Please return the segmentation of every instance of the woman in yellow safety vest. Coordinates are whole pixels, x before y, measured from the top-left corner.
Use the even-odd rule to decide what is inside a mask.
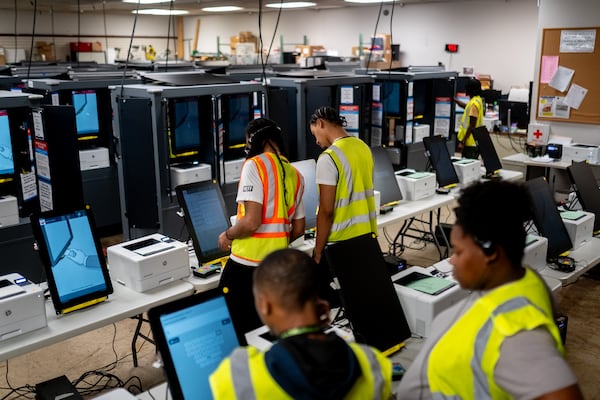
[[[463,157],[473,159],[479,158],[479,152],[474,138],[472,133],[475,128],[484,125],[484,103],[481,95],[482,91],[480,81],[472,77],[467,83],[465,89],[466,95],[470,97],[467,104],[455,98],[456,103],[465,109],[462,116],[457,136],[457,140],[459,144],[457,147],[462,153]]]
[[[582,395],[575,376],[563,356],[564,349],[560,333],[555,321],[551,294],[540,276],[533,270],[521,264],[525,246],[526,234],[523,223],[531,218],[531,202],[523,185],[499,181],[472,184],[464,190],[455,209],[456,219],[450,238],[453,251],[450,261],[453,267],[452,274],[462,288],[472,292],[464,300],[441,313],[433,322],[431,335],[424,344],[419,354],[404,376],[398,391],[398,397],[404,399],[432,398],[437,399],[581,399]]]
[[[313,114],[310,121],[310,129],[318,145],[325,149],[318,159],[316,169],[316,180],[319,190],[319,204],[317,218],[316,237],[313,258],[321,266],[322,284],[321,296],[336,306],[338,296],[331,292],[329,284],[331,277],[323,255],[323,251],[327,243],[343,241],[367,234],[377,235],[376,210],[373,185],[374,163],[370,149],[361,139],[349,135],[345,129],[346,121],[333,107],[320,107]]]
[[[238,208],[236,224],[219,235],[218,242],[221,249],[231,249],[231,254],[221,275],[220,286],[227,294],[228,303],[236,329],[246,332],[262,325],[254,308],[252,289],[252,274],[256,266],[272,251],[288,247],[290,242],[304,234],[305,224],[304,206],[302,200],[304,185],[302,176],[290,163],[286,157],[283,138],[280,127],[273,121],[260,117],[250,122],[246,128],[247,158],[242,168],[237,197]]]

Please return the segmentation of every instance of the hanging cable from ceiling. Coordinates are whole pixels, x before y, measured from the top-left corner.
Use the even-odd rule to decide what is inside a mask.
[[[390,59],[388,67],[388,79],[390,79],[391,75],[393,60],[393,22],[395,6],[395,2],[396,1],[392,2],[390,17],[389,29],[390,33]]]
[[[165,68],[165,72],[168,72],[168,67],[170,48],[169,49],[170,44],[171,34],[172,19],[174,18],[173,14],[174,4],[174,0],[170,1],[168,28],[167,38],[166,59]]]
[[[384,1],[380,1],[379,9],[375,25],[374,30],[373,36],[371,37],[370,44],[370,49],[369,53],[367,57],[366,69],[366,73],[368,74],[369,66],[371,60],[371,56],[373,52],[374,42],[375,37],[377,33],[378,27],[378,26],[382,12]]]
[[[52,51],[54,60],[57,60],[56,51],[56,47],[55,30],[54,11],[53,7],[50,8],[51,19],[52,47]]]
[[[141,0],[137,0],[136,9],[134,15],[134,20],[127,53],[127,57],[126,59],[122,77],[121,82],[120,95],[121,99],[123,97],[124,83],[126,77],[128,66],[129,61],[131,54],[133,38],[134,38],[135,30],[139,13],[140,5]]]
[[[17,45],[18,47],[17,40],[18,33],[17,30],[18,26],[17,22],[18,18],[17,19],[18,13],[17,4],[17,0],[14,0],[14,47],[13,51],[14,55],[14,59],[13,63],[17,63]]]
[[[105,6],[106,2],[107,1],[103,0],[102,4],[103,16],[104,35],[105,43],[105,61],[107,61],[108,47],[108,42],[107,27],[107,23],[106,10]]]
[[[273,33],[269,46],[267,53],[267,61],[271,54],[272,47],[274,42],[280,21],[280,19],[283,7],[283,0],[280,0],[280,5]],[[266,75],[264,67],[263,69],[263,81],[267,82],[266,81]],[[283,54],[283,49],[280,49],[281,54]]]
[[[33,49],[35,36],[36,23],[37,9],[37,0],[34,0],[33,3],[34,8],[33,11],[33,25],[31,39],[30,49],[28,62],[27,75],[27,81],[29,80],[33,53]]]

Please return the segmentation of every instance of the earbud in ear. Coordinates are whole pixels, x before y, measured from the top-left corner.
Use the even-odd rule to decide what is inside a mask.
[[[475,238],[475,242],[480,246],[485,255],[490,256],[496,252],[496,249],[494,244],[489,240],[481,240],[477,238]]]

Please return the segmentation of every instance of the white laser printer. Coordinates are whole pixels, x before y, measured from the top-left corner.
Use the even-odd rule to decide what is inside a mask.
[[[548,240],[544,237],[533,235],[527,235],[522,264],[528,266],[532,269],[539,271],[547,267],[547,258]]]
[[[210,180],[212,177],[211,165],[200,163],[183,163],[177,165],[171,166],[170,170],[172,186],[174,188],[180,185]]]
[[[433,320],[439,313],[455,304],[459,301],[467,296],[468,292],[464,290],[454,281],[450,279],[432,276],[430,272],[426,269],[421,267],[411,267],[392,276],[392,280],[410,328],[412,333],[423,337],[428,337],[431,332],[431,324]]]
[[[600,164],[600,146],[596,145],[576,143],[569,143],[571,144],[564,145],[562,155],[561,161],[565,162],[569,162],[574,161],[578,162],[587,160],[589,163],[596,164]]]
[[[28,332],[47,326],[45,302],[44,294],[40,286],[29,281],[21,275],[17,273],[11,273],[0,277],[0,340],[4,340]]]
[[[453,165],[458,177],[461,186],[466,186],[475,181],[479,181],[482,174],[481,169],[481,163],[479,160],[471,159],[464,158],[456,161],[453,161]]]
[[[102,147],[97,148],[89,149],[79,151],[80,167],[80,171],[89,170],[93,169],[106,168],[110,166],[109,153],[108,148]]]
[[[590,241],[593,235],[593,230],[595,219],[595,214],[583,211],[568,211],[566,212],[561,212],[561,216],[572,243],[574,249],[576,249],[586,241]]]
[[[405,169],[395,172],[396,179],[398,183],[403,198],[407,200],[419,200],[431,196],[435,194],[436,182],[435,174],[428,172],[417,172],[412,169]]]
[[[144,237],[108,247],[107,252],[108,263],[111,279],[138,292],[143,292],[170,282],[188,277],[190,272],[188,248],[186,244],[160,234],[152,234]]]

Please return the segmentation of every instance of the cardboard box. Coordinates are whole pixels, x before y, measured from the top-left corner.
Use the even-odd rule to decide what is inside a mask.
[[[97,51],[103,51],[103,47],[101,42],[93,42],[92,45],[92,51],[96,52]]]
[[[327,50],[321,45],[297,45],[296,48],[296,52],[297,52],[301,54],[301,56],[308,57],[316,55],[321,55],[316,53],[320,52],[324,52]]]

